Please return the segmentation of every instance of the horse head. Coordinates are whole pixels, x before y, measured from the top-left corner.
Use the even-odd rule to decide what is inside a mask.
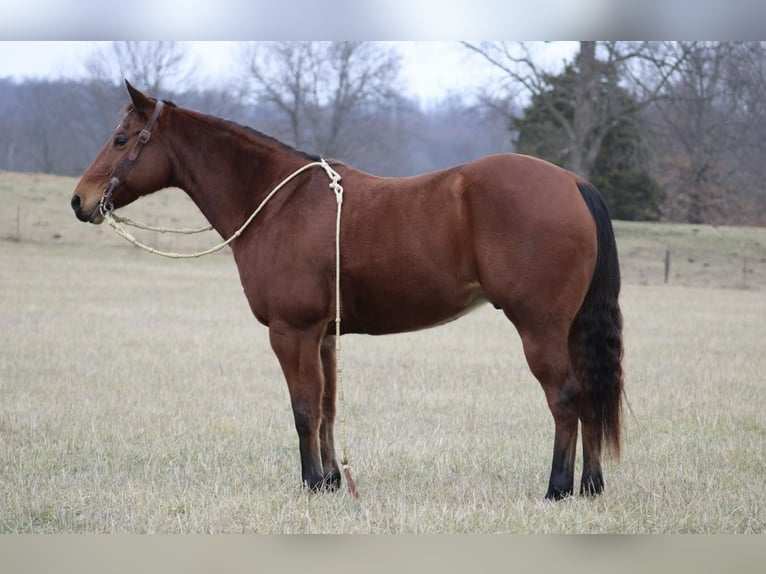
[[[165,104],[172,105],[149,97],[136,89],[126,79],[126,86],[132,102],[124,108],[125,115],[95,159],[78,182],[71,200],[72,209],[81,221],[99,224],[103,221],[105,211],[115,209],[129,204],[140,197],[169,186],[171,171],[171,161],[166,149],[162,144],[162,129],[155,129]]]

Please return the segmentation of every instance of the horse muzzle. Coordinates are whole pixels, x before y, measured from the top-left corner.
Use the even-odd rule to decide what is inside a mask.
[[[76,217],[81,221],[95,224],[99,224],[103,222],[103,216],[100,209],[100,203],[96,203],[92,209],[88,210],[83,210],[82,200],[80,196],[74,193],[70,203]]]

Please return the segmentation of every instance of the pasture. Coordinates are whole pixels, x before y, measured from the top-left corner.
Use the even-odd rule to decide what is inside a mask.
[[[194,261],[168,261],[128,247],[107,228],[77,223],[68,205],[73,179],[0,173],[0,531],[6,533],[70,532],[485,533],[492,532],[761,533],[765,530],[766,405],[766,230],[616,223],[623,272],[627,400],[622,461],[605,461],[606,494],[592,499],[576,497],[557,503],[544,502],[554,426],[539,385],[528,371],[516,332],[500,312],[486,306],[460,320],[432,330],[378,338],[355,336],[343,337],[345,411],[348,452],[362,498],[356,502],[344,491],[312,497],[300,488],[297,444],[286,386],[264,328],[251,317],[231,256],[225,253]],[[201,217],[179,191],[146,198],[125,211],[150,222],[196,225]],[[165,249],[196,250],[205,240],[160,238],[147,240]],[[672,255],[670,282],[663,285],[663,258],[669,245]]]

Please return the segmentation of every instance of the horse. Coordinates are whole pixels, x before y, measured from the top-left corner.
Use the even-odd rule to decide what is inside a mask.
[[[519,333],[528,367],[541,386],[554,422],[553,456],[546,498],[557,500],[573,495],[578,429],[581,425],[583,458],[580,495],[603,493],[602,450],[619,458],[623,383],[619,261],[611,218],[602,196],[587,180],[541,159],[517,154],[497,154],[427,174],[394,178],[373,176],[334,159],[326,163],[341,176],[344,187],[343,216],[336,229],[337,199],[329,189],[326,170],[305,170],[284,185],[242,235],[232,236],[280,180],[321,158],[297,150],[254,129],[147,96],[126,81],[129,98],[122,120],[79,181],[70,200],[77,219],[99,225],[108,213],[160,189],[174,187],[184,190],[221,237],[227,238],[252,315],[268,329],[269,340],[287,383],[299,448],[302,484],[312,492],[338,489],[342,480],[333,437],[336,412],[336,337],[349,333],[380,335],[418,330],[444,324],[487,302],[501,310]],[[336,293],[336,231],[339,235],[341,289]],[[339,330],[332,318],[336,310],[341,320]]]

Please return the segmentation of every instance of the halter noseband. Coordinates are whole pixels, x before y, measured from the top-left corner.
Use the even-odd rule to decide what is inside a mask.
[[[139,133],[136,142],[129,155],[121,160],[115,168],[109,181],[109,186],[104,192],[99,204],[99,208],[102,214],[113,211],[114,207],[112,199],[112,195],[114,191],[121,183],[126,174],[137,158],[143,148],[152,136],[151,131],[159,116],[164,104],[161,100],[158,100],[154,110],[146,125]]]

